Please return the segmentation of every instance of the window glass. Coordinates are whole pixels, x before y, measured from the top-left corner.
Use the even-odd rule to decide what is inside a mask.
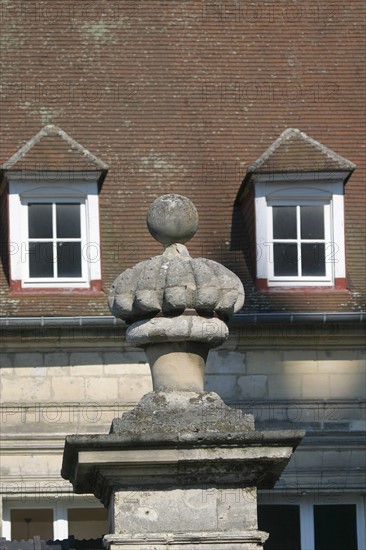
[[[301,234],[301,239],[324,239],[324,207],[319,205],[313,205],[311,206],[300,206]]]
[[[315,542],[315,550],[357,550],[356,512],[356,505],[352,504],[348,505],[314,505],[314,520]]]
[[[325,243],[301,243],[301,253],[302,275],[305,276],[325,276]]]
[[[29,231],[29,278],[80,278],[82,274],[81,241],[80,203],[58,203],[54,204],[44,203],[30,203],[28,207]],[[55,225],[57,230],[52,230]],[[60,239],[67,239],[66,242]]]
[[[56,205],[57,234],[57,238],[80,238],[81,234],[80,229],[80,204],[64,203],[60,203]]]
[[[28,218],[29,234],[29,238],[52,238],[52,204],[44,203],[30,203],[28,206]]]
[[[267,531],[270,535],[263,547],[266,550],[301,550],[300,535],[300,515],[299,506],[295,505],[260,505],[258,508],[258,525],[260,530]]]
[[[302,206],[272,206],[273,222],[273,257],[274,267],[273,272],[275,277],[326,277],[325,244],[324,240],[325,230],[324,206],[320,205]],[[300,224],[300,232],[296,229]],[[318,241],[311,243],[307,240]]]
[[[297,276],[298,270],[297,244],[287,243],[274,243],[273,247],[274,257],[274,276]]]
[[[278,239],[296,239],[297,235],[296,210],[296,206],[273,206],[273,238]]]
[[[77,539],[84,539],[97,538],[101,537],[109,532],[108,527],[108,513],[106,509],[102,508],[70,508],[68,511],[69,535],[73,535]]]
[[[81,277],[81,242],[58,242],[57,245],[57,257],[58,277]]]
[[[29,242],[29,276],[32,278],[53,277],[54,273],[53,246],[53,242]]]
[[[53,509],[14,509],[10,511],[11,531],[11,536],[12,540],[22,540],[20,539],[28,540],[30,537],[39,536],[44,540],[49,540],[53,538]]]

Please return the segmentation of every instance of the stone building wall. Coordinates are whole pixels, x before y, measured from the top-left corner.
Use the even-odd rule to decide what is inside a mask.
[[[240,345],[231,350],[224,346],[217,351],[210,351],[206,374],[206,390],[218,392],[226,401],[242,402],[265,399],[362,399],[364,395],[364,356],[362,348],[349,350],[344,348],[321,347],[311,351],[305,346],[289,350],[253,349],[249,350]],[[135,403],[145,393],[152,390],[149,368],[144,353],[137,350],[120,351],[103,348],[88,350],[81,347],[76,350],[67,348],[63,351],[40,350],[27,352],[9,350],[1,356],[2,365],[1,374],[3,395],[7,402],[29,405],[34,403],[59,404],[70,402],[109,404],[114,402],[122,404]]]
[[[46,415],[48,409],[67,406],[84,407],[89,404],[108,407],[133,405],[145,393],[152,390],[149,368],[143,351],[134,349],[108,348],[101,346],[92,349],[79,343],[79,347],[54,351],[50,349],[39,347],[34,351],[8,349],[1,354],[1,379],[4,402],[15,407],[13,413],[7,413],[6,425],[18,407],[20,416],[25,416],[27,407],[43,407]],[[244,404],[256,400],[342,400],[352,399],[361,400],[364,396],[364,353],[361,340],[359,347],[351,349],[347,342],[338,342],[337,347],[325,344],[313,350],[300,343],[291,349],[260,349],[245,342],[234,345],[230,341],[219,349],[210,352],[206,372],[206,390],[218,392],[227,402]]]
[[[95,417],[97,430],[110,424],[108,415],[101,417],[97,409],[109,410],[114,414],[136,403],[142,395],[152,389],[150,371],[143,351],[121,343],[121,334],[69,334],[61,333],[45,335],[37,340],[27,333],[21,338],[16,335],[4,338],[1,351],[1,388],[4,406],[9,410],[3,413],[3,433],[8,431],[7,426],[22,426],[22,420],[31,415],[26,411],[33,410],[33,416],[49,417],[49,423],[60,424],[57,419],[62,409],[83,410],[84,422]],[[287,329],[264,326],[232,330],[229,340],[217,350],[210,351],[206,371],[206,390],[217,392],[227,402],[245,407],[252,403],[283,401],[303,402],[303,407],[310,401],[318,402],[333,401],[353,401],[356,405],[364,398],[365,380],[365,360],[362,329],[353,327],[352,333],[338,327],[335,333],[333,329],[313,329],[305,327]],[[360,409],[357,405],[359,413],[343,411],[343,415],[353,421],[361,420]]]
[[[306,470],[305,484],[312,485],[329,459],[337,469],[337,486],[357,490],[360,477],[353,477],[348,470],[349,463],[362,475],[362,452],[359,435],[365,427],[365,367],[362,331],[355,326],[349,334],[345,327],[335,329],[283,328],[264,326],[233,330],[229,341],[219,349],[210,352],[207,365],[206,389],[215,391],[233,406],[254,413],[258,427],[267,429],[288,428],[303,428],[307,430],[306,438],[314,447],[301,445],[289,469],[289,482],[297,484],[296,469]],[[69,433],[107,433],[112,419],[130,408],[143,394],[152,389],[149,369],[143,351],[121,345],[121,336],[75,334],[71,339],[64,333],[50,342],[51,334],[30,345],[28,332],[22,339],[15,335],[4,339],[1,352],[2,438],[3,451],[2,464],[3,470],[2,489],[5,496],[19,497],[22,492],[46,495],[69,494],[71,488],[59,475],[64,438]],[[325,439],[331,435],[333,441],[325,450],[318,437]],[[350,445],[345,438],[347,434],[355,437]]]

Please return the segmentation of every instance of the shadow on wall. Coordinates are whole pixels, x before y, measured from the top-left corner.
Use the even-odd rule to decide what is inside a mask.
[[[275,347],[287,340],[278,338],[272,349],[249,349],[240,351],[217,350],[209,354],[206,373],[206,390],[216,392],[230,405],[254,414],[257,421],[274,429],[298,426],[308,430],[330,428],[338,429],[341,425],[346,429],[357,429],[364,424],[365,409],[361,402],[365,400],[365,379],[363,350],[313,349],[280,349]]]
[[[9,248],[8,222],[7,207],[7,191],[8,190],[4,189],[2,194],[0,193],[0,259],[4,275],[9,285],[10,282],[9,263],[9,254],[11,251]],[[1,188],[1,174],[0,176],[0,190]]]
[[[256,274],[256,251],[254,231],[254,219],[252,220],[246,218],[238,204],[234,204],[232,210],[231,237],[230,250],[233,251],[241,252],[244,258],[247,270],[253,284],[255,282]]]

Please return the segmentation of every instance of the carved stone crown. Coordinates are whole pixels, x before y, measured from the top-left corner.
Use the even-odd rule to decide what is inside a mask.
[[[196,208],[190,200],[179,195],[165,195],[160,197],[151,205],[147,217],[147,224],[151,235],[165,246],[163,254],[141,262],[119,275],[113,284],[109,296],[109,306],[112,313],[130,324],[126,334],[126,341],[144,348],[149,358],[150,347],[159,344],[160,351],[169,343],[181,344],[174,349],[187,352],[190,344],[200,344],[200,354],[204,360],[209,348],[222,344],[228,337],[228,329],[224,321],[231,314],[241,309],[244,303],[244,290],[240,279],[223,265],[208,259],[191,257],[184,243],[191,239],[198,227],[198,216]]]
[[[111,310],[114,315],[130,322],[154,316],[160,312],[167,316],[172,316],[182,313],[186,310],[194,310],[199,314],[209,315],[215,313],[223,319],[242,308],[244,301],[244,291],[241,283],[236,275],[219,263],[205,258],[191,258],[187,249],[184,245],[176,243],[167,247],[163,254],[139,263],[131,269],[124,271],[116,280],[111,289],[109,305]]]

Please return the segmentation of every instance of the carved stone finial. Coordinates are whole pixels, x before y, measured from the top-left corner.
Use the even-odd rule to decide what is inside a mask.
[[[109,306],[113,314],[131,324],[126,333],[126,340],[134,345],[145,349],[152,371],[154,389],[168,390],[202,391],[205,361],[210,348],[220,346],[228,337],[228,328],[224,321],[244,305],[244,290],[240,279],[232,272],[217,262],[203,258],[192,258],[184,245],[196,232],[198,225],[198,216],[196,208],[190,200],[179,195],[164,195],[153,202],[147,216],[147,225],[153,237],[166,246],[163,254],[142,262],[125,271],[115,280],[109,295]]]

